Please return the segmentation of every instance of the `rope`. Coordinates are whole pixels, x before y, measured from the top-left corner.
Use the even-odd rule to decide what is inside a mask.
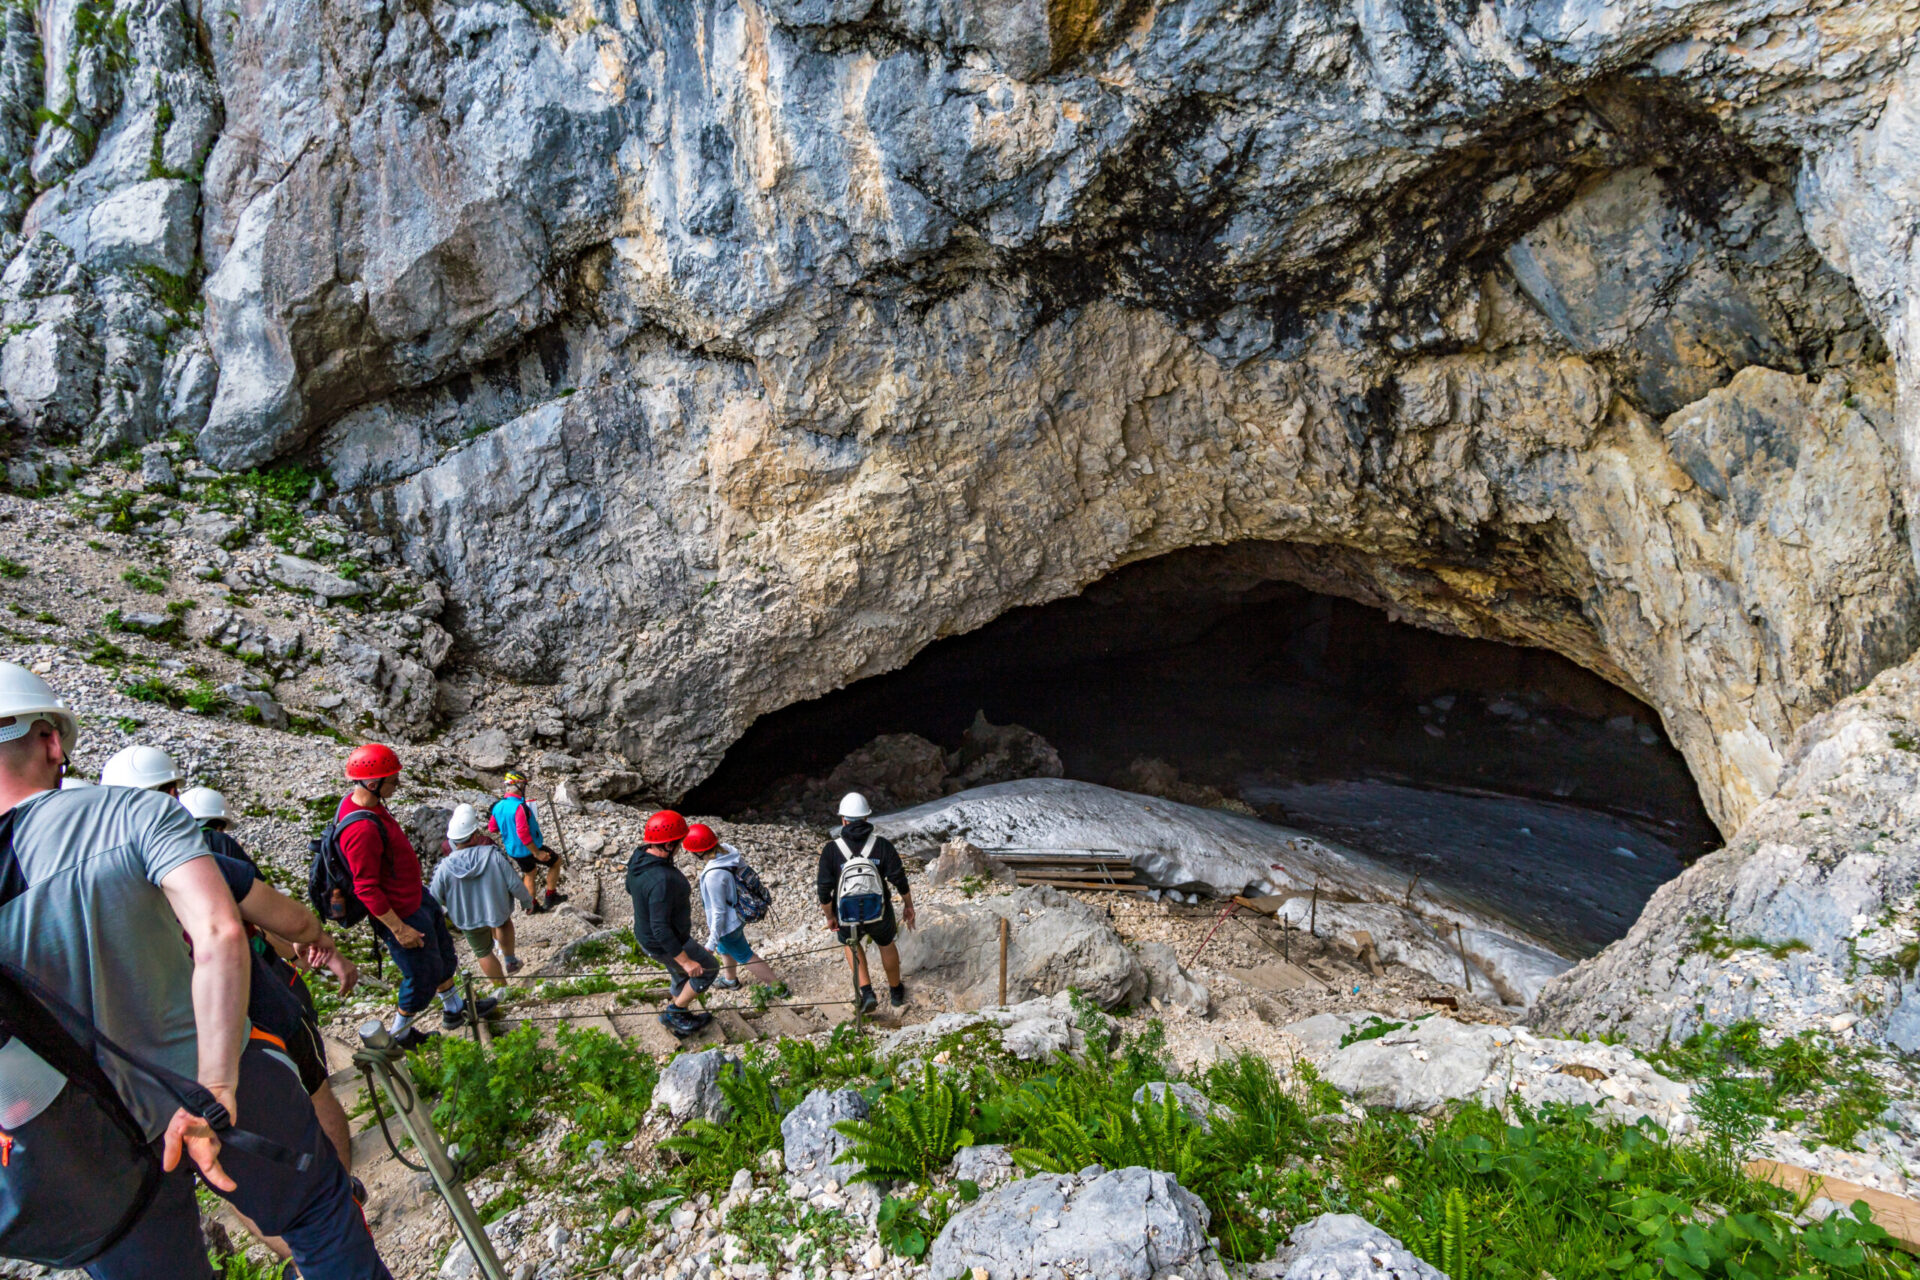
[[[384,1140],[394,1158],[404,1166],[416,1172],[425,1173],[430,1171],[424,1167],[408,1161],[400,1152],[388,1130],[387,1121],[379,1102],[380,1087],[374,1079],[371,1067],[363,1063],[361,1069],[365,1082],[366,1093],[375,1115]],[[417,1104],[417,1098],[409,1091],[408,1109]],[[393,1077],[396,1084],[404,1088],[399,1075],[395,1073]]]

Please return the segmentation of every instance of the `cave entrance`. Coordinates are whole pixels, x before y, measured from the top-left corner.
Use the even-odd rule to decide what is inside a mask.
[[[822,817],[831,798],[819,783],[843,758],[881,734],[916,734],[954,752],[977,714],[1037,731],[1057,749],[1065,776],[1192,802],[1225,804],[1356,847],[1406,872],[1463,888],[1569,954],[1588,955],[1625,932],[1654,888],[1720,841],[1686,766],[1650,708],[1610,683],[1553,652],[1452,636],[1393,621],[1382,611],[1290,583],[1219,572],[1223,548],[1174,552],[1118,570],[1075,597],[1010,612],[974,632],[932,643],[903,668],[761,717],[687,801],[698,812]]]

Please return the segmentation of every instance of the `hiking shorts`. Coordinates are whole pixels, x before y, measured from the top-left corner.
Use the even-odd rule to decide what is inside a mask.
[[[751,963],[756,957],[754,952],[744,933],[744,926],[714,938],[713,949],[723,956],[739,964]]]
[[[495,939],[492,927],[483,926],[478,928],[466,929],[461,932],[477,958],[485,958],[492,955],[495,949]]]
[[[524,856],[509,855],[510,859],[523,875],[535,875],[540,868],[559,865],[562,861],[558,854],[549,851],[544,859],[536,854]]]
[[[238,1186],[234,1193],[217,1192],[267,1232],[285,1238],[305,1280],[390,1280],[361,1211],[353,1200],[347,1173],[322,1129],[290,1061],[273,1043],[256,1037],[242,1054],[237,1094],[238,1125],[313,1158],[305,1172],[223,1145],[220,1164]],[[164,1176],[154,1199],[130,1233],[84,1270],[94,1280],[211,1280],[212,1274],[201,1230],[194,1163],[184,1156],[173,1172]]]
[[[897,923],[890,895],[886,901],[881,920],[858,926],[861,937],[882,946],[892,945],[897,935]],[[851,946],[853,942],[854,927],[841,926],[837,931],[839,940],[843,945]]]
[[[430,1006],[438,986],[458,974],[458,964],[452,937],[440,906],[428,892],[423,891],[419,909],[401,919],[424,936],[423,945],[417,948],[406,948],[377,917],[371,919],[373,930],[385,946],[400,973],[398,1007],[403,1014],[414,1015]]]
[[[684,954],[701,964],[703,971],[699,978],[689,978],[684,969],[670,956],[663,956],[648,952],[649,956],[664,966],[670,975],[670,999],[677,998],[684,986],[691,982],[697,995],[705,993],[719,974],[719,962],[705,947],[689,939],[684,946]]]

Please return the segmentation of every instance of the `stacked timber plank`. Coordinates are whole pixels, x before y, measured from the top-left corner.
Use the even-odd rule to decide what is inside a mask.
[[[1020,885],[1044,885],[1066,889],[1129,892],[1147,892],[1152,886],[1140,882],[1128,856],[1113,849],[1046,849],[1019,847],[990,848],[982,849],[989,856],[1005,864],[1013,870]]]

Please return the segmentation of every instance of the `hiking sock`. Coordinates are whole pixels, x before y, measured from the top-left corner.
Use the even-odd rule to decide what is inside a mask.
[[[390,1021],[389,1028],[390,1035],[397,1038],[403,1035],[412,1025],[417,1015],[397,1012]]]
[[[464,998],[459,988],[457,987],[441,993],[439,997],[446,1013],[452,1015],[456,1015],[460,1013],[464,1003]]]
[[[904,983],[890,985],[890,997],[891,1003],[895,1008],[903,1006],[906,1002],[906,989]]]

